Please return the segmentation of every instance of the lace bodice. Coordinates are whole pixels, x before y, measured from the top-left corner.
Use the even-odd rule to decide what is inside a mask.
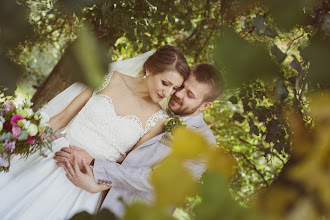
[[[102,87],[94,92],[92,96],[85,105],[74,120],[66,137],[71,144],[81,147],[87,150],[93,157],[106,159],[112,161],[121,161],[129,150],[136,144],[138,140],[152,128],[160,118],[168,117],[165,111],[161,110],[153,114],[147,121],[147,122],[144,128],[139,118],[135,115],[119,116],[116,112],[112,100],[109,96],[102,94],[97,94],[97,92],[103,90],[109,83],[112,75],[111,71],[107,76],[105,81]]]

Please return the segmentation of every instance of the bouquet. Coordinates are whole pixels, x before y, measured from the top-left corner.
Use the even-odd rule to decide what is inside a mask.
[[[45,155],[43,150],[45,147],[51,150],[51,141],[45,138],[48,134],[52,134],[52,129],[48,125],[49,118],[46,114],[39,112],[34,113],[32,109],[31,110],[32,103],[28,101],[16,107],[13,102],[5,99],[5,101],[0,101],[0,172],[8,172],[9,170],[11,158],[15,155],[19,155],[26,158],[31,154],[39,151],[40,155],[46,156]]]

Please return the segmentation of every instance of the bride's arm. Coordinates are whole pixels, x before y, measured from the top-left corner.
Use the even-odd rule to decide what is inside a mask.
[[[92,95],[93,92],[92,89],[87,88],[82,92],[60,113],[56,115],[50,119],[49,124],[52,129],[56,131],[66,126],[76,115],[82,108],[86,103]]]

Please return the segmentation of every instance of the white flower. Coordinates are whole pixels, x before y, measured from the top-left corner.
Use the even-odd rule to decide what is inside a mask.
[[[47,124],[48,123],[50,119],[48,114],[44,112],[40,112],[41,119],[40,124]]]
[[[24,110],[27,112],[28,117],[31,117],[34,113],[32,109],[28,108]]]
[[[31,108],[29,107],[33,106],[33,103],[29,100],[27,100],[25,104],[26,109],[27,108]]]
[[[28,129],[29,126],[31,122],[28,120],[24,119],[22,120],[24,124],[24,129]]]
[[[34,136],[38,133],[38,129],[37,125],[36,125],[32,123],[31,123],[28,128],[27,131],[30,136]]]
[[[3,127],[3,123],[1,121],[0,123],[0,131],[2,131]]]
[[[34,116],[35,121],[36,120],[39,120],[40,116],[37,112]]]
[[[39,126],[39,131],[40,133],[44,133],[46,129],[46,127],[44,126]]]
[[[28,112],[27,114],[26,110],[20,108],[16,110],[16,112],[17,114],[23,116],[21,117],[27,118],[28,116]]]
[[[23,120],[25,119],[17,121],[17,125],[20,127],[24,127],[24,121]]]
[[[17,108],[21,109],[25,106],[23,105],[25,104],[21,103],[17,105]]]
[[[0,122],[3,123],[5,122],[5,120],[3,116],[0,116]]]

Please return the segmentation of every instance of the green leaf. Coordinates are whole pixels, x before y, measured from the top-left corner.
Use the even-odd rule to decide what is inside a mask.
[[[237,121],[241,123],[246,119],[240,114],[236,112],[235,112],[232,118]]]
[[[303,12],[307,10],[309,5],[308,1],[302,0],[289,0],[291,1],[283,0],[269,0],[265,2],[269,9],[270,14],[279,25],[280,28],[286,31],[290,30],[294,27],[301,25],[303,25],[305,20],[306,20],[306,14]]]
[[[316,39],[312,39],[310,45],[309,45],[301,51],[301,55],[306,61],[310,61],[310,66],[308,75],[308,79],[312,82],[314,83],[325,84],[330,85],[330,77],[329,73],[330,65],[329,59],[330,55],[330,46],[329,41],[328,39],[322,40],[324,39],[319,39],[318,36],[315,36]]]
[[[205,175],[203,184],[200,185],[200,189],[201,195],[203,202],[197,207],[196,214],[195,220],[214,220],[223,219],[230,220],[241,219],[245,220],[249,219],[253,220],[260,219],[257,215],[236,203],[236,202],[232,197],[228,187],[229,185],[227,181],[221,176],[211,172],[207,172]]]
[[[238,100],[236,96],[231,96],[228,100],[233,104],[237,104],[238,102]]]
[[[231,30],[225,30],[223,34],[223,38],[219,40],[217,46],[215,50],[214,59],[218,66],[222,66],[224,70],[223,74],[229,86],[234,87],[238,87],[247,82],[260,78],[265,80],[269,80],[279,75],[279,66],[274,63],[271,58],[270,54],[267,50],[265,44],[262,44],[254,42],[252,43],[242,38],[237,34]]]
[[[156,220],[154,219],[161,220],[172,220],[176,219],[172,217],[167,215],[159,209],[154,207],[148,206],[144,204],[140,203],[133,203],[133,205],[129,206],[127,209],[127,211],[124,218],[126,220]]]
[[[25,140],[28,138],[28,134],[25,130],[21,130],[19,134],[18,140],[20,141]]]
[[[259,135],[259,129],[258,128],[254,123],[250,117],[249,124],[250,128],[250,132],[251,132],[257,136]]]
[[[1,142],[0,144],[0,155],[3,151],[4,153],[5,148]]]
[[[118,218],[108,209],[102,209],[101,211],[94,215],[87,212],[86,211],[75,214],[71,219],[72,220],[96,220],[94,219],[103,220],[117,220]]]
[[[81,31],[78,37],[74,43],[70,46],[61,60],[63,67],[68,73],[72,75],[73,81],[79,81],[84,83],[88,85],[93,88],[98,88],[102,84],[104,79],[104,75],[108,72],[108,66],[110,62],[110,59],[104,45],[100,43],[92,33],[90,29],[90,25],[87,23]]]

